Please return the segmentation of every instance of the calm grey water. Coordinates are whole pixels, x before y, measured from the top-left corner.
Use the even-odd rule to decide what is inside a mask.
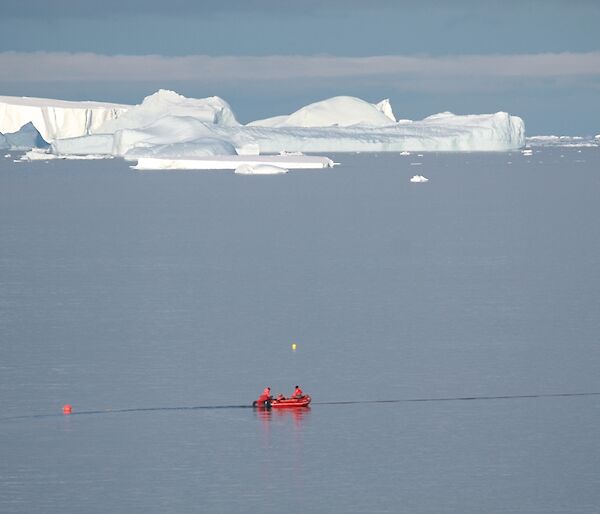
[[[331,170],[272,177],[242,177],[220,172],[136,173],[121,161],[25,163],[0,162],[0,513],[396,513],[600,513],[600,396],[552,397],[377,403],[367,401],[600,392],[600,152],[596,149],[539,149],[531,158],[514,154],[335,155],[342,165]],[[316,403],[304,413],[258,412],[246,407],[266,385],[288,394],[298,382]],[[428,184],[411,184],[408,179],[417,172],[431,178]],[[65,403],[73,404],[73,416],[60,414]]]

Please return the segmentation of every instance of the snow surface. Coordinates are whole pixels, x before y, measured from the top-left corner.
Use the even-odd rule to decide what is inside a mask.
[[[288,173],[288,169],[273,165],[265,164],[250,165],[248,164],[242,164],[235,169],[235,174],[252,175],[268,175]]]
[[[43,135],[51,133],[51,152],[57,155],[81,155],[119,156],[129,159],[193,160],[204,157],[290,153],[343,152],[502,151],[520,148],[525,143],[525,131],[522,119],[504,112],[478,115],[457,115],[447,112],[434,115],[419,121],[403,120],[396,122],[388,99],[375,105],[354,97],[341,96],[308,105],[291,114],[240,125],[227,102],[218,97],[190,99],[171,91],[161,90],[144,99],[141,104],[133,107],[108,104],[75,103],[40,99],[28,99],[28,103],[3,103],[13,109],[22,108],[23,112],[18,119],[25,119],[32,108],[40,119],[41,128],[34,124]],[[60,111],[71,121],[60,124],[56,122],[56,114]]]
[[[45,141],[50,142],[58,138],[74,137],[89,134],[109,120],[117,118],[131,107],[126,105],[95,102],[74,102],[41,98],[0,96],[0,133],[11,133],[19,131],[24,125],[31,122],[41,135]]]

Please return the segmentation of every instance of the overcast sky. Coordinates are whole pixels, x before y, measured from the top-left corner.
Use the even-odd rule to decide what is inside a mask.
[[[28,0],[2,0],[0,22],[0,94],[137,103],[158,88],[169,88],[191,97],[218,95],[229,101],[241,121],[290,112],[312,101],[343,94],[356,95],[373,102],[389,96],[398,117],[417,119],[446,109],[459,113],[480,113],[504,110],[524,117],[528,133],[600,134],[600,2],[591,0],[481,1],[305,0],[223,0],[219,1],[151,0]]]

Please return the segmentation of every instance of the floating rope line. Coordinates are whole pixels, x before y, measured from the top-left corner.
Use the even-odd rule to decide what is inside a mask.
[[[480,401],[526,399],[551,398],[560,398],[600,396],[600,392],[580,392],[578,393],[556,393],[517,395],[479,396],[447,397],[418,398],[377,400],[360,400],[344,401],[314,402],[310,405],[346,405],[369,404],[383,404],[429,402],[472,401]],[[234,409],[251,409],[252,405],[205,405],[199,406],[157,407],[112,409],[80,411],[74,411],[67,415],[60,413],[24,415],[0,418],[0,421],[62,417],[127,413],[177,411],[211,410]]]
[[[323,402],[313,402],[313,404],[326,405],[338,405],[392,403],[425,402],[469,401],[499,400],[514,399],[554,398],[561,397],[600,396],[600,392],[582,392],[580,393],[556,393],[540,394],[518,395],[481,396],[449,397],[420,398],[408,399],[380,400],[367,400],[345,401]]]

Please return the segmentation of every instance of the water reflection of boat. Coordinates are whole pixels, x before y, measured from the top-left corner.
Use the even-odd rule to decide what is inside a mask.
[[[303,408],[308,407],[311,401],[311,397],[308,394],[299,398],[273,398],[266,400],[258,400],[253,402],[253,407],[261,409],[269,409],[273,408],[282,409],[280,408],[286,409]]]
[[[311,410],[310,406],[302,408],[293,408],[289,409],[281,408],[276,409],[258,408],[254,409],[259,419],[262,420],[264,428],[269,431],[271,422],[276,420],[280,422],[284,422],[287,420],[292,420],[296,429],[301,429],[304,421],[306,419],[310,416]]]

